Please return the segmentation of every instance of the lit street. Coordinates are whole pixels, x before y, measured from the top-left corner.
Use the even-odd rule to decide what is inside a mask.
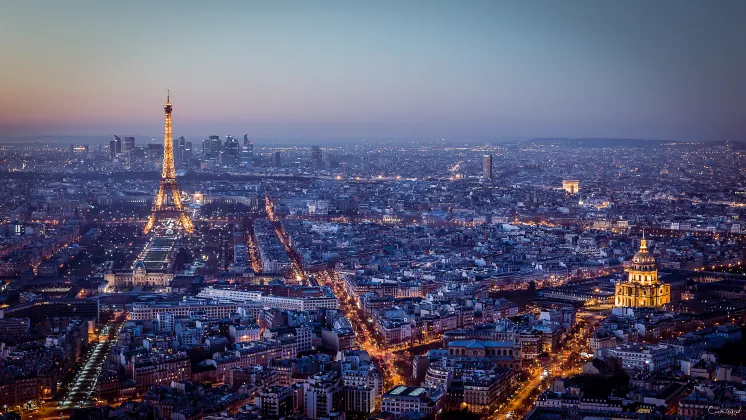
[[[589,339],[596,326],[603,319],[598,313],[583,311],[577,314],[578,322],[584,322],[585,326],[569,336],[564,342],[560,350],[553,353],[547,369],[540,367],[533,367],[527,370],[528,379],[519,386],[512,395],[495,414],[494,418],[521,418],[530,410],[540,393],[548,388],[555,377],[567,377],[581,373],[583,365],[588,359],[582,357],[580,353],[589,352]]]
[[[115,344],[124,321],[123,315],[118,319],[112,321],[104,326],[99,334],[99,341],[86,355],[81,369],[75,377],[69,387],[67,393],[58,406],[63,410],[68,410],[74,408],[92,405],[95,401],[93,395],[99,375],[106,364],[112,345]]]
[[[322,284],[332,287],[335,294],[338,297],[340,309],[350,321],[354,327],[357,335],[357,343],[360,348],[367,351],[378,367],[382,374],[384,379],[384,389],[397,385],[405,383],[405,377],[398,371],[394,364],[396,357],[393,352],[398,349],[393,346],[387,346],[382,344],[375,338],[378,333],[374,325],[362,312],[355,304],[354,298],[348,294],[335,272],[331,270],[322,273]]]

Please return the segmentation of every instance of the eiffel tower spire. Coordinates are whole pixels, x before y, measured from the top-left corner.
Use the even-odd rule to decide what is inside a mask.
[[[154,228],[156,221],[163,218],[175,216],[180,222],[183,229],[188,233],[193,233],[193,225],[191,220],[187,214],[182,202],[180,193],[177,185],[173,150],[172,127],[172,106],[170,102],[170,89],[167,94],[167,100],[164,107],[165,115],[164,142],[164,151],[162,173],[159,190],[153,206],[153,211],[145,227],[144,232],[148,233]],[[166,205],[166,196],[169,190],[171,193],[173,205]]]

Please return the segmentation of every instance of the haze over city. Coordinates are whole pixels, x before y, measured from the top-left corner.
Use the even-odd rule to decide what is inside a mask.
[[[178,107],[178,135],[205,136],[216,131],[278,139],[429,139],[433,138],[486,139],[545,137],[603,137],[690,140],[738,140],[746,125],[746,53],[744,49],[746,4],[738,1],[701,2],[689,1],[624,2],[540,1],[518,2],[481,1],[461,2],[218,2],[54,2],[5,2],[0,17],[0,48],[4,57],[0,86],[0,136],[130,134],[157,137],[162,125],[155,112],[169,88]]]

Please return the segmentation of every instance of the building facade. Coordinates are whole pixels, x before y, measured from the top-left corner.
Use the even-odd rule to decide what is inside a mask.
[[[426,416],[436,417],[442,411],[444,402],[444,392],[440,389],[435,389],[420,387],[413,387],[400,385],[383,394],[382,399],[382,411],[400,415],[406,412],[419,412]]]
[[[670,302],[671,298],[670,285],[661,283],[658,277],[658,273],[655,267],[655,258],[648,253],[647,242],[644,238],[641,241],[640,248],[633,258],[631,267],[628,271],[628,279],[624,282],[617,284],[615,290],[615,306],[620,307],[639,307],[650,308],[659,307]]]

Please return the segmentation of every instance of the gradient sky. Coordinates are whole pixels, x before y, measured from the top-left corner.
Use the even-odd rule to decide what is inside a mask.
[[[66,1],[0,0],[0,135],[124,134],[157,135],[162,132],[162,107],[167,87],[172,91],[175,135],[248,134],[256,138],[403,138],[420,137],[499,138],[521,136],[627,137],[690,140],[746,140],[746,1],[608,1],[266,1]]]

